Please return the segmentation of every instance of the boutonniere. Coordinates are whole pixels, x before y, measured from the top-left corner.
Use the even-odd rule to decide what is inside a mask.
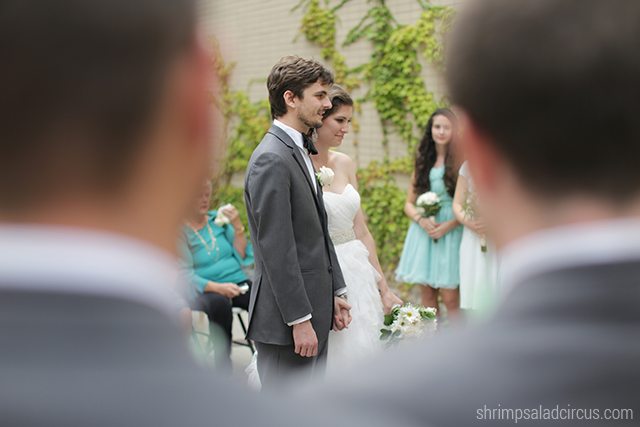
[[[332,169],[324,166],[322,166],[316,174],[316,177],[321,186],[323,187],[331,185],[335,175]]]

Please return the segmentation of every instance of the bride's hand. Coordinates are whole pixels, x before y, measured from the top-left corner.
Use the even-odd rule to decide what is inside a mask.
[[[387,291],[381,294],[381,297],[383,305],[384,313],[388,314],[395,305],[402,305],[403,301],[391,291],[387,289]]]

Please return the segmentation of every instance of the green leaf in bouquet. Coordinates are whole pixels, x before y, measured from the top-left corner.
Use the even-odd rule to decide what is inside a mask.
[[[432,311],[431,310],[421,309],[420,311],[420,315],[422,319],[426,319],[433,320],[436,318],[436,314]]]
[[[384,316],[384,322],[383,322],[385,326],[390,326],[393,322],[395,320],[395,316],[393,312],[393,310],[391,313]]]
[[[389,339],[391,335],[391,331],[387,329],[380,329],[381,334],[380,336],[380,340],[382,340]]]
[[[441,204],[439,203],[435,203],[435,204],[423,206],[424,212],[423,216],[427,217],[434,216],[441,210]]]

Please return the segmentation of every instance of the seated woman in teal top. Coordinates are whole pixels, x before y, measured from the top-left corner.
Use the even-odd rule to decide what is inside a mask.
[[[205,312],[213,323],[221,328],[226,338],[223,348],[216,348],[216,360],[219,365],[229,368],[231,364],[230,357],[231,346],[232,306],[248,309],[250,281],[241,267],[253,264],[253,254],[252,247],[247,241],[237,209],[229,204],[221,209],[229,223],[217,225],[215,221],[218,211],[209,211],[211,191],[211,183],[207,181],[193,208],[184,228],[184,263],[192,291],[192,308]]]

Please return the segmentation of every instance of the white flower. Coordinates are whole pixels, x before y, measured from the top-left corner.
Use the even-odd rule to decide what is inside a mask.
[[[437,310],[433,307],[423,307],[419,310],[422,312],[428,315],[430,315],[434,317],[436,316]]]
[[[428,217],[435,221],[435,215],[439,212],[441,208],[440,199],[436,193],[430,191],[420,195],[416,200],[416,204],[417,212],[423,217]],[[439,239],[434,239],[434,242],[437,243]]]
[[[418,309],[410,304],[408,304],[400,308],[399,316],[406,322],[410,324],[414,324],[422,320]]]
[[[393,334],[401,329],[401,320],[400,318],[396,318],[394,321],[388,328]]]
[[[228,217],[222,212],[222,210],[226,205],[218,209],[216,217],[214,220],[215,225],[221,227],[225,225],[230,223],[230,221]]]
[[[429,192],[424,193],[418,197],[416,201],[416,205],[421,206],[427,206],[434,205],[440,202],[438,195],[434,192],[429,191]]]
[[[413,337],[417,337],[423,334],[424,329],[424,325],[420,323],[412,323],[406,322],[401,329],[403,338]]]
[[[432,336],[435,332],[437,328],[437,321],[435,317],[436,310],[433,308],[428,308],[414,305],[410,303],[405,303],[407,304],[394,306],[390,314],[385,317],[388,321],[388,316],[392,316],[393,322],[381,329],[381,340],[387,340],[391,343],[404,339],[416,338],[425,335]]]
[[[331,185],[335,175],[333,170],[332,169],[325,166],[322,166],[316,174],[317,179],[321,186],[323,187]]]

